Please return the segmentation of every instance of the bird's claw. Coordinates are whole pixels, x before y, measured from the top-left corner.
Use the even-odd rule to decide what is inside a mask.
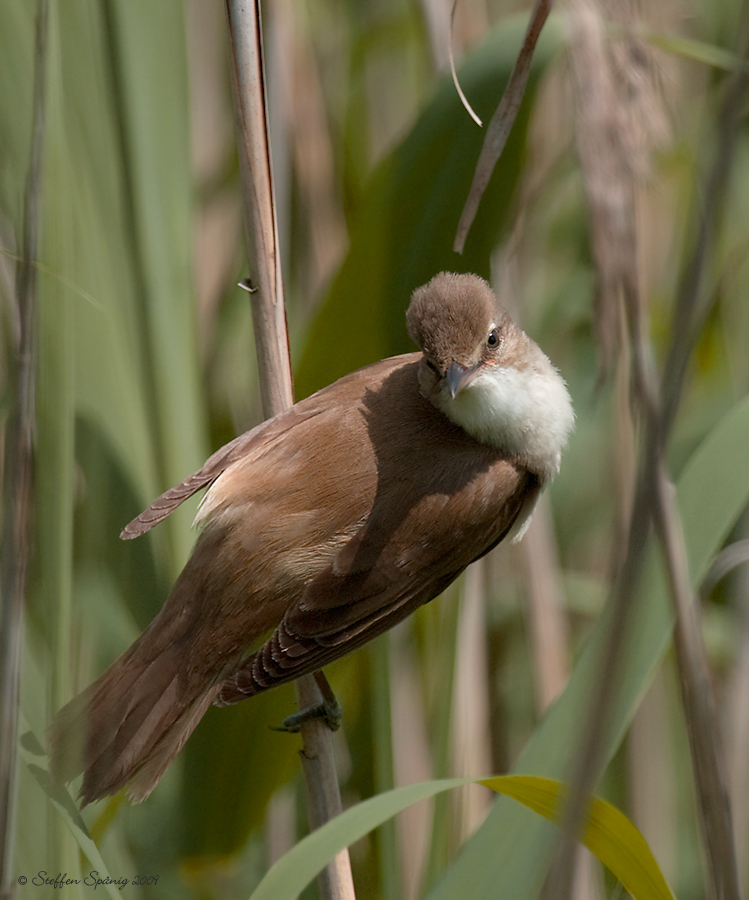
[[[334,697],[332,700],[325,699],[322,703],[308,707],[286,717],[280,726],[271,726],[272,730],[293,733],[298,733],[303,724],[314,719],[322,719],[331,731],[336,731],[340,726],[342,711],[341,706]]]

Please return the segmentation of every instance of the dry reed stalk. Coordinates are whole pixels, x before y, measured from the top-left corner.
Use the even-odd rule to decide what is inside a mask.
[[[486,596],[488,583],[486,560],[482,559],[471,565],[462,578],[453,689],[452,744],[452,777],[472,776],[491,770],[490,702],[488,679],[489,670],[487,641]],[[483,821],[491,808],[491,797],[484,789],[472,787],[454,797],[457,813],[453,829],[461,845]]]
[[[450,65],[451,28],[451,17],[449,0],[420,0],[419,4],[427,33],[431,58],[435,71],[442,72],[448,69]],[[458,1],[454,0],[453,7],[453,12]]]
[[[551,521],[548,497],[542,497],[526,534],[520,546],[525,563],[530,619],[530,645],[534,674],[534,687],[537,713],[542,714],[565,687],[570,671],[568,627],[564,611],[565,607],[557,547]]]
[[[48,8],[47,0],[40,0],[37,11],[34,66],[34,86],[30,153],[24,200],[21,255],[16,281],[17,310],[19,326],[16,349],[15,396],[5,431],[5,446],[2,484],[3,506],[0,561],[0,897],[14,896],[16,886],[12,871],[16,773],[16,748],[18,737],[18,696],[27,564],[29,557],[29,525],[32,497],[35,362],[36,358],[36,310],[35,269],[37,252],[38,208],[41,191]]]
[[[627,737],[627,780],[629,791],[631,819],[642,832],[668,881],[677,874],[677,844],[676,825],[678,821],[677,796],[677,771],[674,763],[673,742],[672,687],[669,669],[658,673],[635,711]]]
[[[600,121],[607,124],[596,153],[580,154],[600,178],[603,158],[614,202],[605,199],[596,209],[608,241],[618,234],[620,242],[616,250],[606,251],[614,261],[604,276],[613,277],[611,287],[623,300],[632,348],[634,399],[645,423],[645,439],[630,527],[627,552],[611,597],[615,615],[579,750],[563,822],[563,835],[549,879],[547,898],[568,898],[572,879],[571,852],[586,808],[587,798],[601,773],[601,749],[616,683],[629,615],[644,560],[647,538],[654,524],[666,565],[671,596],[676,614],[675,644],[698,798],[698,812],[708,863],[711,895],[718,900],[738,900],[741,896],[723,762],[697,610],[692,598],[680,519],[664,457],[667,439],[675,417],[695,339],[711,307],[703,286],[734,151],[740,111],[749,81],[746,65],[737,70],[719,121],[717,154],[704,191],[704,206],[694,250],[688,257],[675,310],[669,351],[660,385],[653,370],[637,276],[637,238],[634,208],[634,183],[624,130],[611,121],[611,112],[601,111]],[[599,85],[613,84],[609,73],[610,57],[602,52],[600,23],[589,0],[576,0],[579,25],[578,82],[588,89],[594,78]],[[608,107],[616,103],[615,93],[597,96]],[[590,69],[591,65],[600,66],[602,73]],[[595,143],[595,132],[587,136]]]
[[[688,561],[674,489],[661,457],[657,462],[656,525],[666,563],[667,575],[676,614],[675,644],[680,684],[697,790],[698,810],[710,876],[711,895],[717,900],[739,900],[743,896],[738,870],[724,758],[698,610],[689,582]]]
[[[575,0],[570,4],[572,29],[569,52],[577,93],[577,145],[590,214],[592,249],[597,271],[596,317],[603,358],[610,359],[613,348],[621,349],[624,331],[618,328],[622,305],[630,328],[637,375],[647,367],[639,287],[635,197],[630,145],[619,100],[616,75],[600,14],[591,0]],[[571,778],[571,788],[563,819],[563,833],[547,882],[547,897],[560,900],[569,897],[575,870],[574,846],[589,796],[601,774],[603,738],[608,728],[608,714],[625,645],[629,615],[642,565],[652,517],[647,495],[640,492],[631,512],[626,554],[612,592],[613,616],[606,648],[602,654],[599,680],[592,686],[590,707]]]
[[[226,0],[231,50],[232,73],[244,201],[248,257],[253,279],[251,289],[252,307],[263,408],[266,417],[274,415],[293,404],[291,370],[283,300],[282,279],[274,202],[263,64],[260,7],[256,0]],[[306,789],[310,827],[314,829],[339,813],[342,808],[331,732],[322,720],[312,720],[301,725],[302,746],[301,757]],[[318,882],[322,896],[331,900],[354,900],[354,891],[348,851],[340,852],[319,876]],[[317,705],[323,700],[313,675],[295,681],[299,709]]]
[[[734,559],[745,564],[734,574],[731,589],[739,616],[739,634],[737,658],[732,670],[727,688],[727,710],[724,718],[729,785],[734,816],[734,837],[737,850],[739,873],[747,875],[747,849],[749,833],[749,805],[745,802],[749,792],[749,568],[746,564],[749,551],[749,539],[736,542],[742,546],[742,552],[735,555]],[[742,523],[742,533],[746,535],[749,522],[749,515],[745,512]]]
[[[265,84],[262,63],[259,5],[249,0],[226,0],[231,41],[231,58],[247,243],[248,264],[252,273],[251,286],[253,323],[255,331],[263,411],[269,417],[277,414],[293,404],[293,394],[288,340],[286,329],[282,278],[273,195],[272,170],[268,133]]]
[[[699,334],[712,309],[717,295],[705,287],[709,256],[715,242],[720,214],[723,208],[749,85],[749,4],[744,3],[741,13],[741,34],[740,63],[733,75],[719,118],[715,158],[706,179],[703,206],[693,251],[688,255],[674,313],[672,338],[662,380],[660,413],[648,426],[657,435],[655,519],[676,613],[675,643],[681,689],[698,798],[698,813],[707,857],[712,895],[719,900],[739,900],[743,895],[738,869],[725,764],[697,605],[689,583],[688,563],[675,495],[664,457],[666,440],[675,418],[692,352]]]
[[[528,81],[534,51],[542,29],[551,9],[552,0],[537,0],[516,62],[498,107],[490,120],[471,186],[459,222],[453,247],[455,252],[462,253],[469,230],[477,212],[480,202],[518,114]]]

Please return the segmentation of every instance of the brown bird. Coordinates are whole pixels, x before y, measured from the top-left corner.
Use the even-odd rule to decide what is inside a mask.
[[[408,332],[422,351],[387,359],[350,374],[217,450],[199,471],[161,496],[121,532],[126,540],[143,534],[199,489],[209,485],[195,521],[203,526],[192,554],[158,615],[138,640],[87,689],[62,709],[50,727],[51,772],[60,783],[84,773],[80,795],[84,805],[127,786],[135,803],[147,797],[211,704],[225,705],[309,673],[371,640],[441,593],[471,562],[483,556],[507,535],[521,536],[541,489],[556,475],[574,416],[565,383],[543,353],[498,304],[489,286],[477,276],[442,273],[414,292],[407,314]]]

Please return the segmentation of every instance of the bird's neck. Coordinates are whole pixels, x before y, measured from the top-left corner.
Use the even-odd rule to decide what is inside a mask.
[[[477,440],[516,456],[544,482],[554,477],[559,468],[561,454],[574,423],[574,413],[564,381],[545,356],[539,351],[540,357],[524,369],[490,365],[454,398],[445,390],[433,398],[433,402],[451,421]]]

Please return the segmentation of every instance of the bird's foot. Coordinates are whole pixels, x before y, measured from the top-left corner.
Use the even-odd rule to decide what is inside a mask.
[[[299,732],[302,725],[307,722],[316,719],[322,719],[331,731],[336,731],[340,726],[342,714],[342,709],[336,698],[327,698],[321,703],[308,707],[286,717],[280,726],[271,726],[273,730],[294,733]]]

